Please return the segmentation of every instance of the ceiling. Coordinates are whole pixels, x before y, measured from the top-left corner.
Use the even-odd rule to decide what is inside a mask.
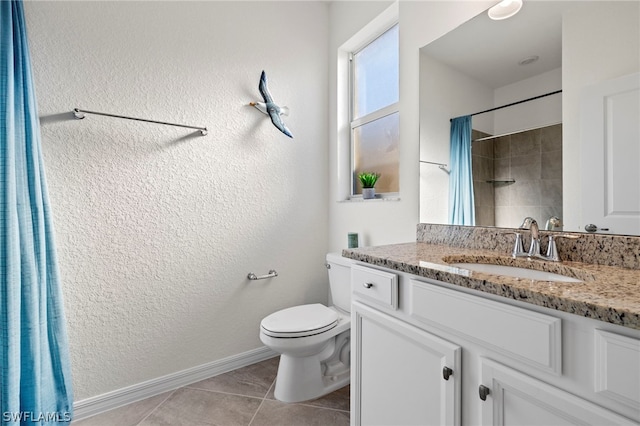
[[[560,67],[562,63],[562,12],[572,5],[570,1],[525,1],[522,8],[518,14],[511,18],[500,21],[493,21],[484,12],[421,49],[422,52],[495,89]],[[539,56],[539,60],[529,65],[518,65],[519,60],[534,55]]]

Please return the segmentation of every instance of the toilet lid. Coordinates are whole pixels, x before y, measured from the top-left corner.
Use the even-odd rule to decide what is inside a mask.
[[[321,304],[308,304],[285,309],[276,312],[264,318],[261,323],[261,327],[264,333],[274,337],[302,337],[321,333],[329,330],[335,327],[338,321],[338,316],[337,312]]]

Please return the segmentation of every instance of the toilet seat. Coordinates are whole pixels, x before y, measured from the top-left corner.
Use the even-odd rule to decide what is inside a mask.
[[[308,304],[285,309],[276,312],[264,318],[261,323],[261,328],[264,334],[272,337],[289,338],[304,337],[323,333],[337,326],[338,322],[338,316],[337,312],[321,304]]]

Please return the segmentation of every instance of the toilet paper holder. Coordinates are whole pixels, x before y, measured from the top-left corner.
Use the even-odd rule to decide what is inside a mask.
[[[253,273],[249,273],[247,277],[250,280],[258,280],[270,278],[275,277],[279,276],[278,275],[277,271],[272,269],[273,270],[269,270],[268,274],[259,276],[257,276]]]

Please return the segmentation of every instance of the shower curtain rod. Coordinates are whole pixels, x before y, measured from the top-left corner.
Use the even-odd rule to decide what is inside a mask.
[[[472,142],[478,142],[493,139],[499,138],[504,136],[508,136],[529,131],[560,124],[562,124],[561,120],[560,122],[547,124],[535,127],[518,130],[505,133],[497,135],[492,135],[475,139],[472,140]]]
[[[113,114],[80,109],[75,107],[73,111],[75,117],[78,119],[83,119],[85,113],[105,116],[125,119],[153,123],[166,125],[185,128],[200,130],[201,135],[203,136],[207,135],[208,131],[206,127],[201,127],[179,124],[159,121],[139,118],[132,117]]]
[[[469,116],[473,116],[505,108],[523,103],[531,101],[548,96],[560,93],[562,92],[562,90],[559,90],[552,92],[526,99],[497,107],[482,111],[471,114]],[[449,120],[452,122],[453,118]]]

